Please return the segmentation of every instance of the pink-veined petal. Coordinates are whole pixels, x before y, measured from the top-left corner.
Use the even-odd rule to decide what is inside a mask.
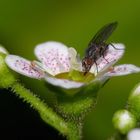
[[[79,88],[83,86],[84,84],[85,83],[72,81],[65,79],[60,79],[53,77],[46,76],[45,79],[47,82],[55,86],[61,87],[66,89],[70,89]]]
[[[124,45],[119,43],[115,44],[117,43],[113,43],[113,47],[112,45],[109,45],[108,49],[104,56],[104,59],[103,56],[97,60],[97,62],[98,72],[103,71],[104,71],[110,67],[110,62],[112,66],[114,64],[123,56],[125,49]],[[95,73],[96,76],[97,72],[97,69],[95,63],[91,68],[90,72],[93,73]]]
[[[71,57],[70,59],[68,49],[64,44],[57,42],[52,41],[44,43],[43,43],[36,46],[35,50],[35,54],[39,60],[43,63],[44,67],[44,68],[49,74],[54,75],[64,72],[68,72],[69,71],[71,66],[70,63],[70,61]]]
[[[13,55],[8,55],[5,60],[6,64],[13,70],[21,74],[32,78],[39,79],[43,78],[44,76],[44,72],[40,69],[36,67],[31,64],[31,61],[25,59],[19,56]]]
[[[140,72],[140,67],[134,66],[136,65],[128,64],[122,64],[124,65],[120,65],[116,66],[112,69],[103,75],[105,76],[112,77],[112,76],[116,76],[127,75],[132,73],[136,73]]]

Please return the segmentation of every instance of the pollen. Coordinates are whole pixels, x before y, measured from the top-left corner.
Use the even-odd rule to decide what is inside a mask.
[[[94,74],[93,74],[89,72],[85,75],[84,76],[84,72],[76,71],[77,70],[72,70],[69,72],[61,73],[56,75],[55,77],[61,79],[65,79],[78,82],[88,83],[93,80],[94,80],[95,77]]]

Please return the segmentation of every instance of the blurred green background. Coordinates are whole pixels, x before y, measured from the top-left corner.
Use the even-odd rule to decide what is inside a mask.
[[[0,0],[0,43],[8,49],[10,53],[20,55],[26,58],[31,59],[35,59],[33,52],[34,46],[40,43],[51,40],[59,41],[64,43],[69,46],[75,47],[82,56],[88,43],[93,36],[100,27],[107,23],[114,21],[118,21],[119,25],[117,29],[110,38],[109,40],[115,42],[120,42],[126,44],[126,52],[123,58],[118,63],[131,63],[140,66],[140,35],[140,0],[119,0],[115,1],[109,0],[70,0],[72,1],[64,0]],[[134,74],[128,76],[112,78],[99,93],[98,102],[95,109],[86,117],[84,128],[84,140],[104,140],[113,133],[114,130],[112,124],[112,116],[115,111],[124,107],[128,96],[131,90],[140,80],[140,74]],[[36,93],[40,93],[44,98],[46,93],[44,85],[42,82],[21,76],[22,80],[25,84],[25,85]]]

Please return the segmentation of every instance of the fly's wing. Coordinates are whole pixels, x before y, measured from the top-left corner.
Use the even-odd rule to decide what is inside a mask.
[[[98,31],[90,42],[89,44],[89,48],[92,44],[97,44],[97,45],[101,43],[106,41],[112,33],[116,28],[118,24],[117,22],[112,22],[114,23],[110,23],[104,26]]]

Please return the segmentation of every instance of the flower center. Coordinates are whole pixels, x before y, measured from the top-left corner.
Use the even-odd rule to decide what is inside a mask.
[[[91,81],[95,78],[95,75],[89,72],[85,75],[84,76],[84,72],[76,71],[77,70],[72,70],[69,72],[61,73],[54,76],[57,78],[62,79],[66,79],[74,81],[87,83]]]

